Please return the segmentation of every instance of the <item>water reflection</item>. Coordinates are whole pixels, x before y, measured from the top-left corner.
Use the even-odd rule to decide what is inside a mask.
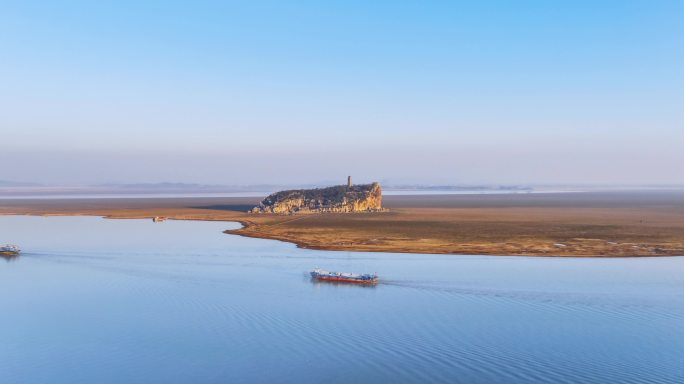
[[[2,258],[9,262],[16,260],[19,256],[19,254],[4,254],[0,253],[0,258]]]
[[[379,283],[371,284],[364,284],[348,282],[335,281],[325,280],[320,280],[313,278],[309,278],[312,284],[317,287],[324,286],[340,286],[349,287],[370,288],[375,289]]]

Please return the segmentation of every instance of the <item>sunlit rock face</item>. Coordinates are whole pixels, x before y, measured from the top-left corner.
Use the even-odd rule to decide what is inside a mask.
[[[382,211],[382,190],[380,184],[376,182],[371,184],[347,186],[343,185],[317,189],[299,190],[289,190],[277,192],[266,197],[260,204],[248,212],[252,213],[266,213],[285,214],[335,212],[343,213],[350,212],[373,212]]]

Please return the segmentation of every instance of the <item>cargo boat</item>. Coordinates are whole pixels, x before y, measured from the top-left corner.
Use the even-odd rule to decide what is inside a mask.
[[[14,245],[7,244],[5,245],[0,246],[0,255],[9,256],[13,256],[17,255],[21,252],[20,248]]]
[[[377,274],[357,274],[351,273],[331,272],[316,268],[310,272],[312,279],[316,280],[325,281],[344,282],[362,284],[375,284],[378,282],[378,278]]]

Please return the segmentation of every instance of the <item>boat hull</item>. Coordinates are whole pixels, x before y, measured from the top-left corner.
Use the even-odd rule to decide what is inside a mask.
[[[344,278],[336,277],[327,277],[317,276],[319,277],[314,277],[314,279],[324,281],[343,282],[347,283],[360,284],[375,284],[377,283],[377,279],[371,280],[361,280]]]

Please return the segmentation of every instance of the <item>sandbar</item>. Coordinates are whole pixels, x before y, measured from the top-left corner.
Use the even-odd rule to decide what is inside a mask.
[[[334,213],[299,215],[247,214],[247,210],[260,201],[257,197],[124,198],[18,199],[0,199],[0,215],[95,215],[110,218],[149,218],[163,216],[172,219],[234,221],[242,223],[244,228],[225,232],[236,235],[292,242],[303,248],[328,250],[476,255],[599,257],[684,256],[684,191],[680,190],[642,191],[476,195],[438,195],[384,196],[384,205],[390,211],[370,213]]]

